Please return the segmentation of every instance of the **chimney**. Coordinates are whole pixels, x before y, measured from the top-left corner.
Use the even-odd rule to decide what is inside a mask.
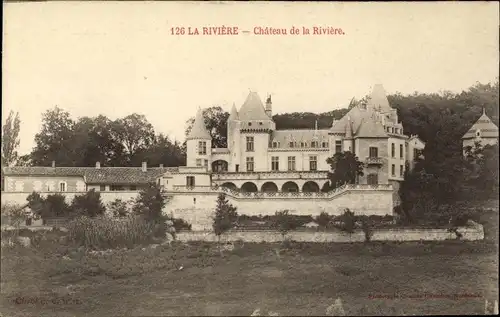
[[[142,162],[142,172],[147,172],[147,162]]]
[[[160,168],[164,168],[164,164],[160,164],[159,166]]]
[[[95,164],[96,169],[100,169],[101,165],[100,167],[100,162],[96,162],[96,166]]]
[[[52,168],[55,168],[56,167],[55,162],[56,161],[52,161]]]

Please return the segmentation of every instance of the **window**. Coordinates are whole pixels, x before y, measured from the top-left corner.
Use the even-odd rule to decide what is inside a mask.
[[[249,152],[253,152],[254,150],[254,137],[246,137],[246,151]]]
[[[252,123],[250,122],[249,121],[248,126],[252,126]]]
[[[235,171],[238,172],[239,172],[239,164],[236,164],[235,167]]]
[[[206,155],[207,152],[206,151],[207,149],[206,148],[207,146],[206,141],[199,141],[198,146],[199,144],[198,151],[199,155]]]
[[[111,185],[110,188],[111,191],[120,191],[124,190],[123,186],[119,185]]]
[[[131,185],[130,188],[130,190],[135,190],[133,191],[137,190],[137,186],[133,185]],[[160,183],[160,179],[159,178],[158,183]]]
[[[404,166],[402,165],[400,165],[400,177],[403,177],[404,173]]]
[[[340,140],[336,140],[335,143],[335,153],[340,153],[342,150],[342,141]]]
[[[208,168],[208,161],[206,158],[204,161],[204,167],[207,168]]]
[[[395,144],[393,143],[391,143],[391,154],[394,159],[395,156]]]
[[[279,171],[279,157],[272,157],[271,167],[272,171]]]
[[[200,159],[196,159],[196,166],[201,167],[202,165],[202,160]]]
[[[403,159],[404,157],[404,150],[402,149],[404,149],[402,144],[400,144],[400,158]]]
[[[374,185],[378,184],[378,174],[369,174],[367,177],[367,183],[370,185]]]
[[[100,185],[100,191],[105,191],[106,190],[106,186],[104,185]]]
[[[291,171],[295,171],[296,168],[295,163],[295,157],[288,157],[288,170]]]
[[[305,143],[303,142],[300,143],[301,147],[301,148],[305,147]]]
[[[64,182],[60,182],[59,184],[59,188],[60,192],[66,192],[66,183]]]
[[[246,160],[247,171],[249,172],[253,172],[254,170],[254,158],[252,157],[247,157]]]
[[[316,171],[317,169],[317,156],[310,156],[309,159],[310,157],[309,166],[310,164],[309,168],[310,166],[310,171]]]
[[[294,142],[292,141],[289,142],[289,147],[293,148],[294,146]]]
[[[328,148],[328,142],[322,142],[322,147],[324,148]]]
[[[186,176],[186,186],[189,187],[194,187],[195,185],[195,177],[193,176]]]
[[[274,148],[277,148],[278,146],[278,142],[274,141],[272,144],[273,149]]]
[[[311,143],[311,147],[314,148],[318,147],[317,146],[317,141],[312,141]]]
[[[378,156],[378,148],[376,147],[369,147],[369,157],[372,158],[377,158]]]
[[[392,164],[392,176],[395,176],[396,175],[395,168],[395,164]]]
[[[417,149],[415,149],[413,150],[414,158],[418,158],[420,154],[419,150]]]

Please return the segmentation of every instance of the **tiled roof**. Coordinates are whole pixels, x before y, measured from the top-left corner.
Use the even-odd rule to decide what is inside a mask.
[[[202,109],[198,109],[192,128],[189,134],[186,139],[188,140],[191,139],[211,139],[211,135],[210,134],[206,128],[205,121],[203,115]]]
[[[311,141],[328,142],[328,134],[329,130],[325,129],[321,130],[309,130],[303,129],[305,130],[278,130],[273,132],[271,136],[271,142],[280,142],[280,148],[289,148],[289,142],[293,141],[296,142],[295,147],[300,147],[300,142],[308,142],[306,147],[310,147]],[[319,148],[322,143],[318,143]]]
[[[372,108],[376,109],[380,108],[382,112],[388,111],[392,109],[390,106],[385,90],[381,84],[376,84],[373,88],[372,92],[368,101],[367,102],[367,108]]]
[[[361,122],[364,118],[368,118],[370,115],[369,111],[359,106],[355,106],[345,115],[339,120],[333,122],[332,126],[330,129],[330,133],[334,133],[345,134],[346,130],[346,125],[350,117],[351,122],[352,130],[357,131]]]
[[[491,120],[483,111],[483,113],[480,117],[463,137],[463,139],[475,138],[476,136],[476,130],[480,130],[481,137],[499,138],[498,137],[498,128]]]
[[[3,171],[4,175],[9,176],[17,175],[22,176],[78,176],[85,177],[87,184],[145,184],[156,181],[157,178],[162,176],[165,172],[175,172],[179,169],[176,167],[161,167],[147,168],[146,172],[142,171],[141,167],[103,167],[99,168],[91,167],[12,167],[6,167]]]
[[[371,138],[383,138],[388,137],[388,136],[383,126],[380,122],[377,121],[372,119],[372,120],[363,119],[356,134],[356,137]]]
[[[247,97],[239,112],[239,120],[243,121],[246,120],[270,120],[269,116],[265,113],[265,109],[263,104],[260,98],[256,92],[250,92]]]

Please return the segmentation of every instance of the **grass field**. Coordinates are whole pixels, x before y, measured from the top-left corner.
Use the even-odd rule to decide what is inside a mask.
[[[206,243],[178,244],[116,251],[112,254],[96,255],[55,243],[40,244],[37,248],[16,248],[2,250],[1,309],[2,316],[138,316],[249,315],[258,307],[265,313],[270,310],[281,315],[324,315],[326,309],[338,297],[342,298],[346,313],[350,315],[472,314],[484,314],[484,299],[492,300],[498,298],[498,226],[495,235],[489,233],[487,240],[471,242],[451,241],[420,243],[319,244],[305,243],[293,243],[284,250],[280,244],[265,243],[237,245],[234,250],[220,253],[216,245]]]

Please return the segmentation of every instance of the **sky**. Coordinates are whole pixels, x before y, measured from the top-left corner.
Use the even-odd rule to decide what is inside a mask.
[[[305,111],[319,113],[345,107],[352,97],[363,98],[375,83],[382,83],[388,93],[438,92],[444,90],[459,92],[477,82],[486,83],[498,78],[499,58],[499,2],[301,3],[255,3],[93,2],[56,2],[14,3],[3,4],[4,14],[2,124],[10,110],[18,112],[21,119],[20,154],[28,154],[34,145],[34,135],[40,131],[42,113],[56,105],[70,113],[72,117],[105,115],[114,119],[134,113],[144,114],[158,132],[168,134],[173,139],[183,141],[186,120],[195,115],[197,108],[218,105],[229,111],[233,103],[240,108],[249,91],[256,91],[264,101],[267,94],[272,94],[274,113]],[[239,27],[240,34],[232,36],[198,35],[171,35],[171,28],[181,27],[201,30],[213,26]],[[345,35],[290,35],[291,27],[311,29],[315,27],[341,28]],[[288,35],[254,35],[254,27],[286,28]]]

